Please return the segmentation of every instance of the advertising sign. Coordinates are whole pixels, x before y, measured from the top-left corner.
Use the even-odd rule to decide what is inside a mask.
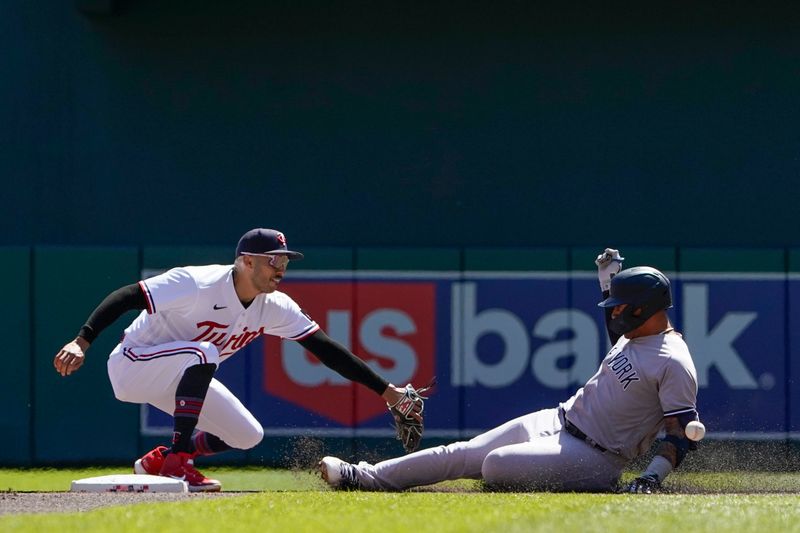
[[[610,347],[601,310],[596,305],[601,298],[593,273],[486,272],[474,273],[356,273],[295,271],[280,286],[334,339],[360,356],[365,363],[395,385],[423,385],[435,376],[438,383],[428,405],[426,425],[429,436],[455,437],[471,436],[517,416],[564,402],[591,376]],[[698,374],[698,408],[712,438],[783,438],[790,429],[787,383],[790,374],[788,342],[798,336],[788,330],[787,304],[800,298],[798,289],[788,290],[787,276],[766,274],[672,273],[674,306],[669,316],[690,347]],[[263,424],[267,435],[393,435],[384,403],[375,393],[336,374],[297,343],[267,336],[248,346],[221,365],[217,378],[228,386]],[[146,407],[142,411],[143,434],[170,434],[172,424],[168,416]]]

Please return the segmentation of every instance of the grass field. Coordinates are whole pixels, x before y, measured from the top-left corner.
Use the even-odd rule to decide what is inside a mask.
[[[800,473],[675,473],[670,479],[671,494],[645,495],[517,493],[482,492],[479,482],[461,481],[403,493],[330,492],[312,473],[280,470],[215,468],[211,473],[223,482],[226,492],[253,491],[229,497],[114,506],[78,513],[3,514],[0,518],[0,531],[235,531],[346,531],[350,532],[396,530],[412,532],[477,531],[535,531],[627,532],[632,531],[674,532],[683,530],[691,532],[758,531],[771,532],[800,531]],[[72,479],[115,473],[121,469],[85,469],[81,470],[0,470],[0,511],[6,496],[18,492],[67,490]]]

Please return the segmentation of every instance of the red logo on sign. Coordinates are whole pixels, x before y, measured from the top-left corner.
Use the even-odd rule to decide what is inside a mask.
[[[287,280],[280,286],[316,320],[329,336],[352,351],[389,382],[401,387],[410,382],[418,386],[427,382],[435,375],[435,287],[433,283],[419,282],[292,282]],[[362,385],[352,383],[326,367],[297,343],[268,336],[265,341],[263,386],[266,392],[350,427],[387,412],[385,402],[375,393]]]

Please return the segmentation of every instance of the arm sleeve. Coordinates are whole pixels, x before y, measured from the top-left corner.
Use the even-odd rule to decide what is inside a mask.
[[[370,368],[366,363],[337,342],[331,339],[320,329],[312,334],[298,341],[304,348],[312,353],[325,365],[351,381],[361,383],[381,396],[388,386],[387,382]]]
[[[147,307],[146,298],[138,283],[126,286],[116,290],[107,296],[95,309],[77,335],[92,343],[101,332],[125,313],[132,310],[142,310]]]
[[[620,335],[613,333],[609,327],[613,310],[613,308],[604,308],[605,321],[608,335],[612,346],[616,344],[620,337]],[[604,300],[610,296],[610,291],[603,291],[602,294]]]

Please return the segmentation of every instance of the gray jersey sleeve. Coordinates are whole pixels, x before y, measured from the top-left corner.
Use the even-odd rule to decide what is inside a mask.
[[[695,367],[687,350],[674,349],[672,356],[664,366],[663,373],[659,388],[659,400],[665,417],[670,416],[689,416],[692,420],[696,412],[696,406],[698,386]]]

